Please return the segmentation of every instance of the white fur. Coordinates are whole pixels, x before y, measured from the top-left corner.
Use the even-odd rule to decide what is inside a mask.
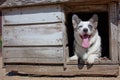
[[[75,60],[76,59],[77,61],[78,57],[90,64],[92,64],[96,61],[99,61],[99,57],[101,56],[101,39],[99,35],[97,30],[95,28],[97,25],[92,24],[90,21],[81,21],[78,25],[78,26],[82,26],[80,25],[84,26],[78,29],[76,30],[78,31],[74,30],[74,35],[75,39],[74,43],[75,51],[73,52],[76,54],[69,59]],[[89,35],[93,34],[95,35],[91,36],[90,41],[89,39],[90,47],[86,48],[88,49],[82,47],[82,38],[81,40],[80,35],[83,35],[84,34],[83,29],[86,28],[88,29],[88,33]],[[88,26],[89,24],[93,26],[93,27],[90,31],[90,28]],[[73,25],[75,29],[76,26]]]
[[[101,46],[100,48],[101,44],[101,39],[98,34],[98,32],[96,32],[95,36],[90,39],[90,45],[93,45],[87,49],[85,49],[78,44],[79,43],[74,43],[75,47],[75,55],[70,58],[72,60],[77,60],[78,58],[79,57],[83,59],[83,60],[88,62],[90,64],[94,63],[94,62],[99,60],[99,58],[101,55]],[[75,40],[77,37],[77,39],[81,37],[77,36],[76,35]]]
[[[92,64],[96,61],[99,61],[99,58],[97,54],[93,54],[89,55],[89,57],[87,58],[87,62],[90,64]]]
[[[89,35],[93,33],[93,29],[91,32],[90,29],[88,27],[89,24],[93,25],[88,21],[81,21],[78,26],[82,26],[81,25],[85,27],[80,27],[82,28],[78,29],[79,34],[83,35],[84,34],[83,29],[86,28],[88,29],[88,33],[86,34],[90,34]]]
[[[77,60],[78,58],[79,57],[86,61],[90,64],[94,63],[95,61],[99,60],[99,58],[101,55],[101,46],[100,48],[101,44],[101,39],[98,34],[98,32],[96,32],[95,36],[90,39],[90,45],[93,45],[87,49],[82,48],[79,44],[75,43],[75,55],[70,58],[72,60]],[[80,38],[79,36],[74,37],[77,38],[75,37]],[[87,51],[87,52],[86,53],[86,51]],[[77,56],[78,56],[78,57],[77,58]]]

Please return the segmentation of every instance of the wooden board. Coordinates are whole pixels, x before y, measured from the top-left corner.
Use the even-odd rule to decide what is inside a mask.
[[[119,1],[118,13],[118,47],[119,59],[119,65],[120,63],[120,3]]]
[[[3,46],[38,46],[53,45],[61,45],[63,44],[62,39],[63,38],[62,33],[63,35],[62,30],[62,23],[57,23],[59,24],[49,24],[33,25],[28,25],[12,26],[4,26],[3,29],[4,36],[3,37]]]
[[[6,65],[6,68],[7,72],[11,71],[15,71],[22,72],[28,74],[36,74],[41,75],[56,76],[83,76],[81,75],[88,76],[117,76],[118,74],[119,69],[118,65],[94,65],[91,67],[84,65],[84,66],[83,68],[79,68],[78,65],[67,65],[67,68],[65,69],[63,69],[63,66],[57,65],[56,66],[52,65]]]
[[[113,3],[110,3],[109,6],[109,20],[110,18],[109,22],[110,28],[109,27],[110,32],[109,30],[110,39],[109,37],[110,43],[110,56],[111,60],[115,62],[116,63],[118,63],[118,30],[117,17],[117,5],[114,1]]]
[[[0,36],[2,36],[2,12],[0,10]]]
[[[79,5],[87,3],[86,4],[106,4],[113,1],[119,1],[119,0],[23,0],[21,1],[21,0],[11,0],[9,1],[9,0],[5,0],[5,2],[2,5],[0,5],[0,7],[4,8],[4,7],[18,7],[18,6],[28,6],[28,5],[31,6],[31,5],[44,5],[44,4],[47,4],[48,5],[48,4],[68,3],[68,4],[72,4],[73,3],[76,2],[76,3],[79,3]],[[3,0],[4,1],[4,0]]]
[[[101,5],[106,4],[106,5],[112,2],[116,2],[116,4],[118,0],[68,0],[70,1],[66,3],[72,6],[77,5],[90,5],[88,4],[97,5]]]
[[[116,65],[119,64],[114,62],[114,61],[107,59],[109,60],[104,60],[104,59],[98,62],[93,63],[96,65]],[[69,60],[68,58],[67,63],[69,65],[75,65],[79,64],[78,61],[79,60]],[[88,64],[86,63],[81,63],[84,64]]]
[[[61,19],[62,17],[61,7],[58,5],[51,5],[49,6],[41,6],[31,7],[19,8],[15,8],[4,10],[3,11],[3,17],[4,25],[15,24],[24,24],[39,23],[46,23],[55,22],[59,22],[63,20]]]
[[[118,52],[119,54],[118,53],[119,57],[119,65],[120,63],[120,20],[119,20],[118,33]]]
[[[3,56],[4,54],[4,63],[56,63],[60,64],[58,63],[63,63],[63,48],[61,47],[4,47],[3,52],[4,52]]]
[[[64,5],[65,12],[73,12],[71,13],[78,12],[100,12],[107,11],[108,10],[108,6],[106,5],[89,5],[91,4],[87,5],[83,5],[81,4],[80,6],[80,3],[76,3],[75,5],[71,5],[73,4],[69,5],[71,4]],[[78,4],[78,5],[77,6],[77,4]]]

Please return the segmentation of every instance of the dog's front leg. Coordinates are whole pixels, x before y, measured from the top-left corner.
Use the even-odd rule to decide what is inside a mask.
[[[93,64],[95,61],[99,60],[99,58],[101,55],[101,40],[99,36],[98,38],[94,44],[89,48],[86,54],[84,54],[83,58],[86,59],[89,64]]]

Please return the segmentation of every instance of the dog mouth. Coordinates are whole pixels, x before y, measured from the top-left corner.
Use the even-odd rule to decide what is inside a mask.
[[[91,36],[92,35],[85,34],[84,35],[80,35],[80,36],[82,39],[82,47],[87,48],[90,46],[89,40]]]

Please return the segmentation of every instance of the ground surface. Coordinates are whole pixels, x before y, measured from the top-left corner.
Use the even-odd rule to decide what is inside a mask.
[[[44,77],[36,76],[38,77],[27,75],[16,75],[8,76],[6,72],[5,73],[5,69],[2,68],[2,57],[0,57],[0,80],[120,80],[120,75],[117,77]],[[119,68],[119,73],[120,71],[120,66]]]

